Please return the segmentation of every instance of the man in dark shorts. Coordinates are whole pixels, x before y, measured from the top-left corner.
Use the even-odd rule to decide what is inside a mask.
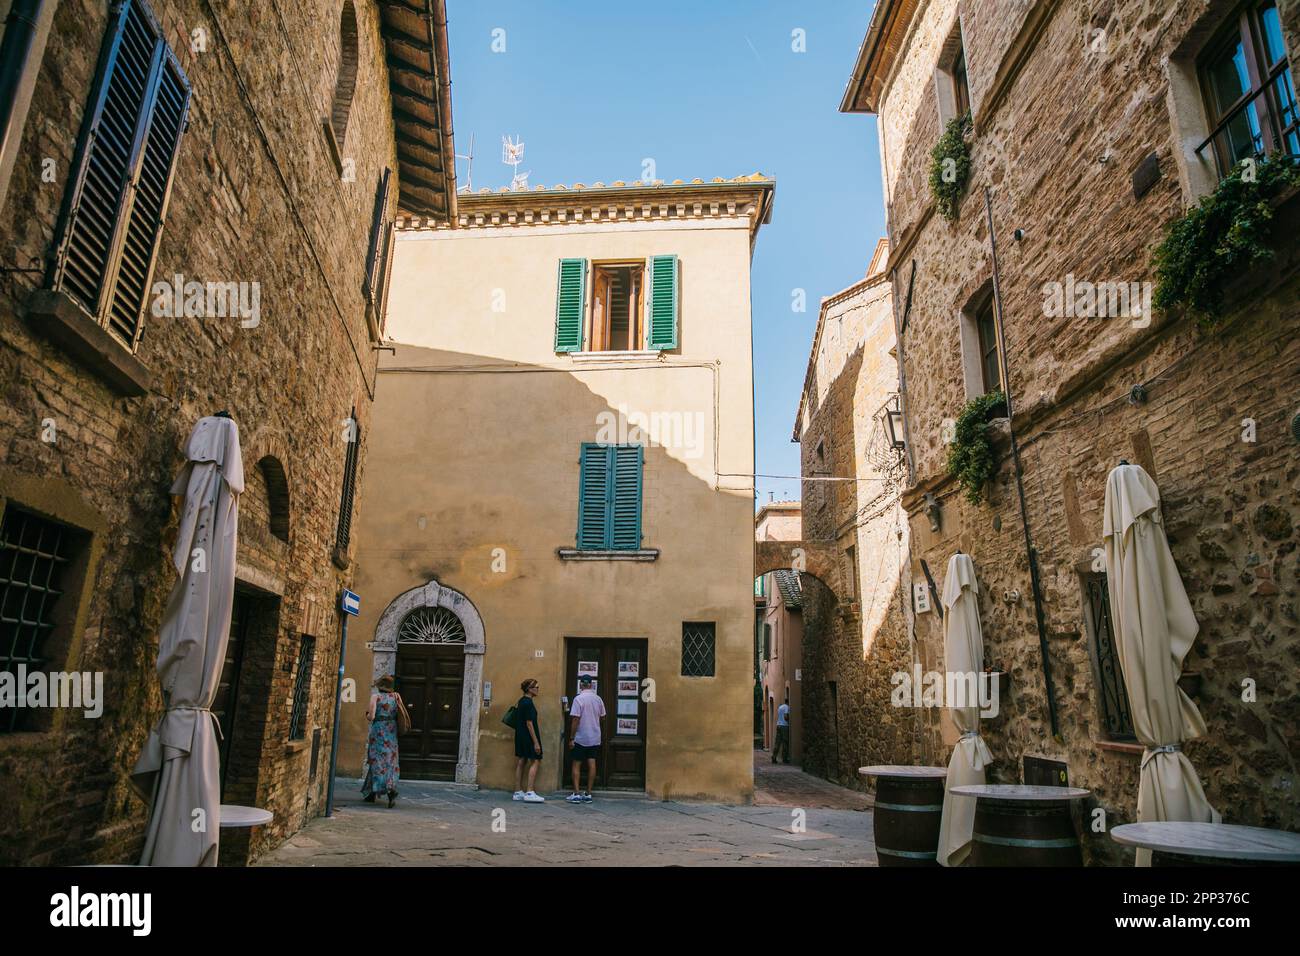
[[[596,771],[596,762],[600,747],[602,722],[607,713],[602,699],[591,689],[591,677],[582,677],[579,681],[580,691],[570,708],[571,726],[570,730],[573,792],[566,800],[572,803],[592,803],[591,791]],[[587,789],[584,794],[580,787],[580,770],[585,761],[587,768]]]

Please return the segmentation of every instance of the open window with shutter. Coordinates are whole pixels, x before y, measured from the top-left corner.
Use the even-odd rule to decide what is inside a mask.
[[[678,348],[678,325],[680,278],[680,264],[677,255],[653,256],[648,262],[649,280],[649,316],[647,334],[647,348],[665,350]]]
[[[391,187],[391,168],[384,168],[377,188],[363,288],[370,331],[373,340],[378,341],[381,336],[384,319],[382,311],[385,305],[392,243],[391,224],[388,217],[388,210]]]
[[[116,342],[132,353],[138,345],[154,266],[190,100],[190,83],[167,44],[152,13],[140,0],[122,0],[114,9],[71,173],[71,186],[65,195],[49,288],[65,295]]]
[[[346,448],[344,471],[334,553],[333,558],[336,565],[346,569],[357,481],[358,459],[361,440],[361,427],[356,418],[356,410],[354,406],[345,424],[344,437]]]
[[[642,503],[643,447],[639,445],[608,445],[584,443],[581,448],[577,544],[578,550],[608,550],[633,551],[641,548],[642,526]]]
[[[585,316],[587,264],[587,259],[567,258],[559,261],[557,276],[556,318],[555,331],[555,352],[577,352],[583,349]]]

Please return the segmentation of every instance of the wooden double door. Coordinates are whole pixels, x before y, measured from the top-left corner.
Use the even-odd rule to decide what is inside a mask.
[[[565,695],[570,704],[579,692],[578,681],[581,675],[591,676],[606,711],[597,763],[596,789],[644,791],[646,777],[647,703],[642,699],[643,681],[647,676],[647,641],[643,639],[613,639],[571,638],[566,641]],[[560,788],[571,788],[570,718],[567,703],[564,717]],[[586,785],[586,767],[581,780]]]
[[[458,758],[465,659],[465,644],[398,643],[396,674],[397,688],[411,717],[411,731],[399,736],[399,771],[402,778],[432,780],[453,780]]]

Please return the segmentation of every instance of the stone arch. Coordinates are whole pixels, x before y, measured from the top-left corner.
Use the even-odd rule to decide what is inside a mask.
[[[353,0],[344,0],[340,15],[340,50],[338,67],[331,107],[330,121],[335,140],[341,151],[344,143],[356,86],[359,60],[358,22]]]
[[[484,626],[480,615],[473,603],[462,593],[430,579],[426,584],[410,589],[393,599],[382,614],[376,627],[373,645],[374,654],[372,680],[395,672],[399,628],[410,612],[420,608],[445,608],[458,616],[465,633],[465,661],[459,741],[455,780],[461,783],[477,783],[477,745],[481,707],[485,645]]]
[[[773,541],[756,541],[753,576],[757,577],[771,571],[791,568],[818,579],[830,589],[837,602],[842,602],[845,595],[852,593],[845,588],[843,563],[839,551],[833,544],[801,540],[791,541]]]
[[[267,490],[269,518],[268,522],[271,533],[284,542],[289,542],[290,516],[290,493],[286,470],[280,459],[269,454],[262,457],[258,462],[258,467],[262,474]]]

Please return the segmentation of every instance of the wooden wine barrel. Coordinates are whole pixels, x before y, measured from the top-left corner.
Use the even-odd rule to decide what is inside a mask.
[[[877,777],[876,798],[873,813],[874,841],[881,867],[938,867],[937,852],[944,795],[945,768],[930,767],[878,766],[861,768],[860,774]]]
[[[1073,867],[1082,866],[1082,853],[1070,811],[1070,801],[1086,796],[1089,792],[1078,788],[1005,785],[973,785],[953,788],[954,795],[978,798],[974,823],[971,862],[973,866],[1006,866],[1021,867],[1060,866]]]

